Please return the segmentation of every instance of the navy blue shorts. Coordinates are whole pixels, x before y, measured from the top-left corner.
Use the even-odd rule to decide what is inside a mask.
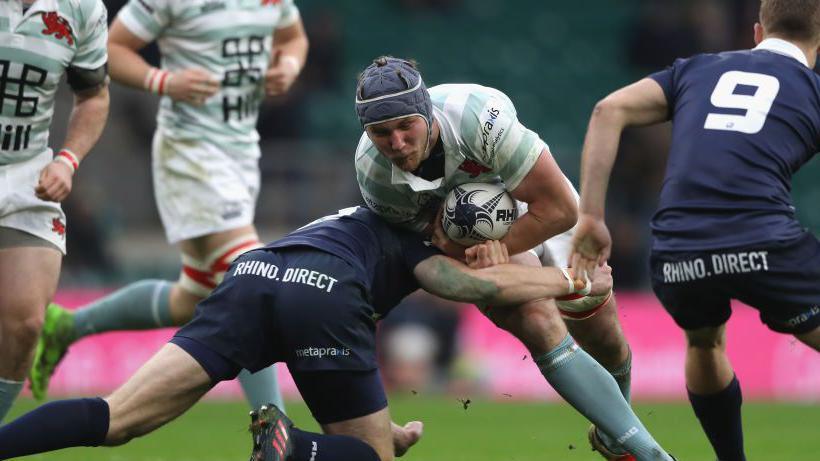
[[[731,317],[730,299],[736,299],[760,311],[761,321],[774,331],[795,334],[806,333],[820,326],[820,241],[809,232],[798,238],[783,242],[772,242],[735,249],[688,252],[653,251],[650,258],[653,290],[658,298],[680,327],[689,330],[722,325]]]
[[[320,422],[332,422],[365,415],[386,407],[386,400],[377,371],[374,311],[367,298],[367,293],[355,270],[342,259],[329,253],[307,247],[292,247],[273,251],[260,249],[246,253],[236,260],[228,270],[223,281],[208,298],[198,304],[194,318],[177,332],[172,341],[190,353],[205,369],[214,381],[233,378],[242,367],[254,372],[277,362],[285,362],[301,390],[313,396],[319,395],[306,376],[323,377],[331,376],[354,381],[365,379],[369,396],[346,399],[349,405],[325,411],[318,397],[303,396]],[[326,389],[330,393],[339,396],[333,389]]]

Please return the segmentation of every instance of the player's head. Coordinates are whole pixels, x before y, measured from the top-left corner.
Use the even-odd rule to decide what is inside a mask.
[[[410,61],[391,57],[379,57],[360,74],[356,91],[356,111],[361,124],[378,150],[400,168],[406,171],[414,171],[426,157],[430,142],[433,124],[432,105],[429,94],[414,61]]]
[[[760,24],[767,35],[774,36],[792,41],[796,41],[816,46],[820,43],[820,3],[816,0],[761,0],[760,9]]]

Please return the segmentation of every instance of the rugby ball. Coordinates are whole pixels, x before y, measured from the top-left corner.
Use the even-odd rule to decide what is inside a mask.
[[[457,186],[450,190],[446,198],[442,218],[442,227],[450,239],[462,245],[469,246],[488,240],[498,240],[504,237],[517,217],[517,211],[516,202],[501,184],[481,183],[466,183]]]

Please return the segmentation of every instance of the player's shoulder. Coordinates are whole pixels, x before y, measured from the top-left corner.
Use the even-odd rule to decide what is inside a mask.
[[[57,2],[58,8],[70,11],[75,19],[82,21],[84,25],[88,25],[94,21],[106,20],[107,10],[103,0],[61,0]]]
[[[355,163],[357,174],[361,179],[361,175],[372,178],[377,177],[390,177],[392,170],[391,164],[389,160],[379,153],[376,147],[369,138],[366,133],[362,133],[355,154]]]
[[[498,89],[477,84],[443,84],[430,87],[429,91],[433,105],[447,116],[461,119],[468,115],[477,116],[489,105],[503,107],[514,112],[515,108],[507,95]]]

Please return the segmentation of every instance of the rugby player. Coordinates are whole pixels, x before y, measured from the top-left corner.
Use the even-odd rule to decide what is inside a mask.
[[[790,194],[791,176],[820,150],[820,77],[813,72],[820,40],[820,4],[815,0],[761,0],[759,22],[754,25],[755,49],[700,55],[675,61],[672,66],[619,90],[599,102],[592,113],[583,149],[581,215],[573,245],[573,266],[590,268],[607,260],[612,244],[604,218],[606,188],[623,128],[672,121],[672,143],[657,212],[651,220],[653,240],[650,260],[653,290],[665,308],[687,336],[685,375],[690,402],[720,461],[745,461],[741,419],[741,388],[726,354],[726,323],[731,315],[730,300],[737,299],[759,310],[761,321],[774,331],[792,335],[816,350],[820,350],[820,241],[797,221]]]
[[[194,319],[122,386],[107,398],[63,400],[49,403],[0,428],[0,459],[77,446],[117,445],[152,431],[183,413],[219,381],[234,378],[240,369],[259,370],[277,361],[286,363],[303,398],[325,434],[300,431],[273,405],[252,414],[254,442],[252,460],[281,461],[390,461],[421,437],[421,424],[416,422],[403,426],[392,424],[376,360],[375,324],[408,294],[421,287],[437,295],[457,301],[493,304],[499,310],[535,299],[569,294],[606,293],[611,289],[611,278],[598,287],[561,269],[510,264],[503,243],[488,242],[472,248],[470,262],[476,269],[441,254],[418,234],[390,226],[369,209],[357,207],[320,219],[262,248],[247,252],[234,262],[215,291],[198,305]],[[623,443],[635,451],[637,460],[669,460],[631,410],[610,374],[574,343],[564,329],[564,340],[549,352],[535,358],[548,380],[575,406],[586,410],[586,416],[610,433],[625,434]]]
[[[132,0],[125,5],[111,26],[109,45],[112,78],[122,84],[162,96],[152,148],[154,189],[159,210],[169,243],[179,245],[183,264],[179,280],[173,283],[160,280],[143,280],[129,285],[73,313],[55,305],[49,307],[30,380],[34,397],[44,398],[51,374],[71,343],[87,335],[116,330],[135,330],[181,325],[190,320],[196,303],[213,289],[232,260],[242,252],[261,245],[252,221],[260,182],[258,133],[255,128],[259,106],[266,95],[280,95],[291,87],[305,61],[308,45],[299,13],[292,0],[244,2],[210,1]],[[269,401],[282,405],[274,368],[254,374],[240,373],[240,381],[253,408]],[[162,55],[162,69],[150,67],[137,51],[156,40]]]
[[[107,119],[109,103],[106,42],[107,33],[106,10],[101,0],[49,0],[29,1],[13,0],[0,2],[0,78],[2,106],[0,110],[0,352],[0,421],[4,417],[23,385],[43,323],[45,309],[55,293],[65,246],[67,223],[60,204],[71,192],[74,173],[99,138]],[[63,146],[55,153],[47,144],[59,82],[65,76],[75,97]]]
[[[513,255],[535,248],[543,264],[567,268],[567,258],[577,216],[577,194],[554,160],[548,146],[538,135],[521,124],[512,101],[499,90],[474,84],[442,84],[427,89],[413,61],[381,56],[361,73],[357,87],[356,108],[364,132],[360,138],[355,157],[358,183],[366,205],[389,221],[429,236],[439,221],[435,217],[448,190],[465,182],[502,182],[518,202],[522,212],[502,241]],[[626,400],[630,400],[631,354],[618,319],[615,299],[610,292],[598,297],[558,299],[557,306],[573,338],[614,376]],[[553,349],[564,337],[553,330],[563,323],[555,313],[555,300],[546,300],[515,310],[482,310],[497,325],[514,334],[536,356]],[[433,241],[448,255],[462,258],[465,249],[442,234]],[[604,438],[612,446],[617,445],[612,438],[591,427],[590,438]]]

